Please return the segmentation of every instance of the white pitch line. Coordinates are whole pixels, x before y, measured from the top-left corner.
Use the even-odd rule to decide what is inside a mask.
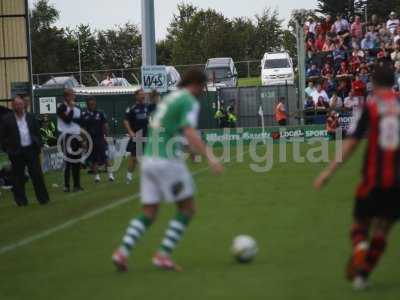
[[[139,193],[135,194],[135,195],[121,199],[113,203],[100,208],[94,210],[80,217],[75,218],[68,221],[62,224],[22,240],[13,244],[8,245],[0,248],[0,255],[16,250],[18,248],[25,246],[42,239],[52,235],[58,232],[69,228],[81,222],[95,217],[115,208],[116,208],[132,201],[139,198],[140,194]],[[207,167],[193,173],[193,177],[194,176],[198,175],[210,169]]]

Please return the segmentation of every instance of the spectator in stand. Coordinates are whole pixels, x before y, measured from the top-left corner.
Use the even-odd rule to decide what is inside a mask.
[[[325,41],[323,48],[322,47],[322,52],[330,52],[334,51],[335,47],[335,45],[332,41],[331,39],[327,38]]]
[[[366,84],[363,82],[358,74],[355,75],[355,79],[352,83],[352,89],[354,93],[354,96],[359,97],[364,97],[366,93]]]
[[[316,64],[312,64],[310,69],[307,72],[307,77],[319,77],[321,73],[319,69],[318,69]]]
[[[389,65],[391,62],[390,51],[392,50],[387,49],[387,45],[386,45],[383,43],[382,42],[380,49],[380,50],[377,55],[378,62],[381,63]]]
[[[331,32],[334,22],[331,15],[327,15],[321,23],[321,29],[322,33],[326,35],[330,32]]]
[[[377,15],[375,14],[373,14],[371,18],[371,20],[368,24],[369,29],[370,28],[373,28],[373,30],[379,30],[381,27],[381,23]]]
[[[356,55],[353,54],[355,54],[354,51],[350,59],[350,65],[351,73],[356,73],[359,68],[360,67],[362,62],[362,58],[360,56]]]
[[[356,16],[354,21],[351,26],[351,33],[352,37],[359,41],[361,41],[364,35],[363,34],[363,24],[362,24],[360,16]]]
[[[389,33],[393,34],[395,33],[397,29],[400,24],[400,22],[398,18],[397,19],[397,14],[395,12],[391,12],[389,16],[389,20],[387,21],[386,28],[391,32]]]
[[[313,54],[317,52],[317,47],[316,49],[314,38],[310,38],[312,37],[308,38],[306,46],[306,51],[310,53],[311,52]]]
[[[313,81],[309,81],[308,84],[308,86],[305,90],[306,95],[307,97],[311,97],[312,99],[313,93],[314,93],[316,89],[315,88],[314,83]]]
[[[340,80],[338,86],[337,90],[338,96],[342,98],[342,99],[346,99],[348,97],[350,90],[347,80]]]
[[[385,28],[381,28],[379,31],[378,35],[379,39],[380,42],[386,45],[387,44],[391,44],[392,42],[392,33],[390,32]]]
[[[336,140],[336,130],[339,128],[340,124],[339,119],[339,115],[335,112],[337,111],[331,111],[328,115],[327,120],[326,129],[329,136],[331,140]]]
[[[306,110],[314,110],[315,108],[315,104],[312,97],[308,96],[304,106],[305,111]]]
[[[323,35],[322,33],[318,35],[316,40],[315,43],[315,47],[318,52],[321,52],[323,50],[325,43],[325,35]]]
[[[393,52],[391,54],[391,59],[393,62],[396,69],[399,65],[400,67],[400,45],[399,43],[395,43]]]
[[[364,51],[360,49],[360,46],[358,42],[354,42],[353,45],[353,47],[352,56],[357,57],[362,60],[365,58],[365,53]]]
[[[346,61],[342,61],[340,65],[340,69],[338,70],[337,75],[339,77],[345,77],[350,76],[351,73],[349,69]]]
[[[333,110],[338,110],[343,108],[343,100],[342,98],[338,96],[337,92],[334,92],[330,100],[330,108]]]
[[[304,33],[307,40],[311,39],[312,40],[313,40],[315,39],[315,35],[310,31],[309,26],[305,25],[304,28]]]
[[[316,104],[316,109],[319,110],[325,110],[329,108],[329,102],[323,97],[321,95],[318,99],[318,100]]]
[[[321,76],[326,79],[330,78],[329,77],[329,75],[332,75],[333,76],[335,72],[334,71],[332,67],[329,63],[325,63],[325,64],[321,72]]]
[[[335,79],[333,74],[328,74],[326,79],[324,83],[324,90],[327,92],[328,96],[328,97],[332,97],[333,93],[335,93],[337,89],[337,82]]]
[[[358,74],[355,76],[355,80],[352,83],[352,89],[354,97],[356,97],[358,98],[360,103],[363,103],[365,99],[366,95],[366,84],[361,80],[359,75]]]
[[[351,24],[343,16],[338,16],[334,23],[329,15],[319,23],[315,18],[310,18],[305,26],[307,54],[307,76],[323,78],[317,90],[313,87],[318,78],[312,80],[306,90],[307,100],[304,106],[310,108],[316,105],[321,109],[326,106],[327,99],[330,99],[330,107],[335,110],[345,108],[351,111],[360,107],[369,96],[372,90],[372,85],[369,74],[376,66],[390,64],[396,68],[396,88],[400,87],[400,22],[396,14],[391,13],[389,20],[379,20],[375,14],[371,19],[363,21],[362,16],[355,16]],[[317,74],[317,70],[321,70],[320,75]],[[311,95],[313,104],[309,99]]]
[[[363,64],[362,64],[358,70],[359,77],[361,81],[363,81],[365,85],[367,85],[369,81],[369,70],[367,66]]]
[[[329,103],[329,98],[327,93],[326,92],[323,88],[321,84],[318,84],[317,87],[312,96],[314,103],[317,104],[321,97],[323,101],[324,102]]]
[[[332,27],[332,29],[331,31],[339,35],[343,35],[349,32],[350,30],[350,25],[348,21],[341,15],[338,15],[335,22]]]
[[[396,65],[395,74],[395,79],[397,87],[397,89],[400,89],[400,65],[398,65],[397,67]]]
[[[349,111],[353,112],[359,108],[360,106],[360,102],[358,97],[355,97],[353,91],[350,91],[349,96],[345,99],[344,104],[345,109]]]
[[[340,41],[337,41],[335,47],[335,49],[332,54],[333,56],[334,63],[334,67],[336,71],[339,70],[340,66],[343,61],[346,61],[346,51],[344,50]]]
[[[399,45],[400,39],[400,25],[397,29],[395,34],[393,34],[393,41],[395,46],[398,45]]]
[[[314,36],[315,38],[316,34],[316,30],[317,24],[314,20],[314,18],[310,16],[306,22],[305,24],[308,28],[310,33],[312,33]]]
[[[361,41],[361,49],[366,50],[373,50],[377,48],[378,47],[376,38],[375,37],[375,36],[370,33],[368,33],[364,36],[366,37]]]

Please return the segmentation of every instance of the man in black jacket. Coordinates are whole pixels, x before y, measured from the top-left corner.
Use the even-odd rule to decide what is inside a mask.
[[[13,102],[13,112],[3,116],[0,134],[0,139],[2,143],[3,150],[8,154],[12,166],[13,188],[14,199],[18,206],[28,206],[28,200],[26,196],[25,187],[26,180],[25,173],[25,169],[27,168],[32,181],[36,197],[40,204],[45,204],[49,202],[49,195],[46,187],[39,157],[42,149],[42,142],[40,134],[40,126],[34,115],[25,111],[25,102],[22,96],[17,96]]]

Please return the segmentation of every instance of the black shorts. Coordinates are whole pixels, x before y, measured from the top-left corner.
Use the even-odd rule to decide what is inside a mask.
[[[106,141],[102,140],[93,140],[93,148],[91,153],[87,160],[89,161],[87,162],[95,163],[99,165],[104,165],[108,162],[107,155],[107,145]]]
[[[372,218],[379,218],[396,221],[396,220],[400,219],[400,188],[395,188],[387,190],[379,189],[375,189],[371,191],[369,195],[365,198],[357,199],[354,209],[354,217],[359,219]]]
[[[132,157],[140,157],[142,156],[144,152],[145,144],[144,142],[137,142],[130,140],[128,143],[126,152],[128,152],[130,153]]]

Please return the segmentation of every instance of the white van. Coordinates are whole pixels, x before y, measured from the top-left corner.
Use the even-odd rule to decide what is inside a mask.
[[[294,85],[295,74],[294,69],[292,58],[290,57],[289,53],[285,52],[279,53],[266,53],[263,58],[261,64],[262,72],[261,76],[262,80],[262,85],[266,86],[281,85]]]
[[[208,87],[236,87],[238,84],[238,74],[234,62],[232,58],[209,58],[206,64],[205,71],[208,81]]]

